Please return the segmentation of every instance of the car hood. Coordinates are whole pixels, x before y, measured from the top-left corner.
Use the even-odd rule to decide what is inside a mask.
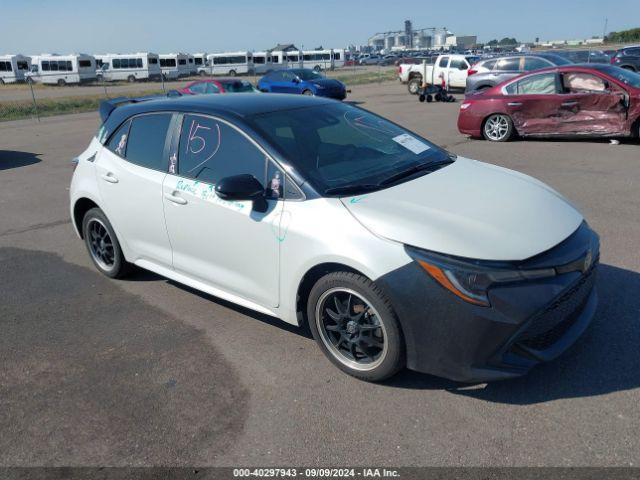
[[[369,194],[340,199],[359,222],[376,235],[405,244],[432,251],[462,257],[486,260],[524,260],[551,248],[565,239],[579,227],[583,219],[579,211],[557,192],[534,178],[503,168],[459,157],[455,162],[434,172],[396,186]]]
[[[333,79],[324,78],[322,79],[312,80],[308,80],[306,81],[307,83],[320,85],[326,88],[334,88],[332,89],[340,88],[344,88],[344,84],[341,82],[337,80]]]

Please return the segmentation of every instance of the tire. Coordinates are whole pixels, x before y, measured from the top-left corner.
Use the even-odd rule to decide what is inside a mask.
[[[415,77],[411,79],[410,79],[407,86],[408,90],[410,94],[417,95],[419,92],[422,83],[422,79],[419,77]]]
[[[358,379],[374,382],[381,381],[394,375],[405,366],[405,346],[400,326],[390,302],[379,288],[369,279],[356,273],[346,272],[332,272],[319,279],[310,291],[307,304],[307,315],[309,327],[314,338],[327,358],[341,370]]]
[[[320,72],[322,69],[319,65],[315,65],[317,66],[314,66],[313,70],[316,72]]]
[[[199,76],[204,77],[206,74],[207,73],[203,70],[202,69],[199,73]]]
[[[484,120],[482,130],[483,136],[486,140],[496,142],[505,142],[510,140],[515,131],[513,123],[510,117],[504,114],[492,114]]]
[[[136,81],[136,77],[134,75],[130,75],[129,77],[128,75],[127,81],[130,83],[135,83]]]
[[[91,259],[98,270],[105,275],[111,278],[121,278],[127,275],[131,271],[132,267],[126,260],[114,231],[108,219],[101,209],[97,208],[91,208],[85,215],[82,222],[82,230],[85,243]],[[110,242],[111,248],[106,245]]]
[[[57,81],[57,85],[60,87],[64,87],[66,85],[66,81],[64,79],[60,79]]]
[[[304,95],[310,96],[314,96],[314,93],[310,90],[306,89],[308,90],[305,90],[301,93]]]
[[[3,79],[1,77],[0,79],[0,85],[4,85],[5,83]]]
[[[234,77],[237,75],[236,71],[234,70],[230,70],[229,72],[229,76]]]

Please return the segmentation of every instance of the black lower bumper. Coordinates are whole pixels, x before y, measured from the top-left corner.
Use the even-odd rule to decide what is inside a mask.
[[[582,228],[559,246],[526,262],[541,267],[575,262],[589,253],[595,257],[595,261],[586,271],[568,271],[546,279],[516,283],[493,288],[489,292],[491,307],[476,306],[462,300],[443,288],[415,262],[389,273],[375,281],[388,293],[401,324],[407,349],[407,368],[463,382],[491,381],[512,378],[526,374],[534,365],[554,359],[572,345],[586,329],[594,315],[598,300],[594,286],[597,270],[598,236],[587,228],[579,233]]]

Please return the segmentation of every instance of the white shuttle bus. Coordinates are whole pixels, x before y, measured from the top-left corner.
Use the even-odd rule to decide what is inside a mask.
[[[303,51],[303,62],[305,68],[310,68],[316,71],[324,70],[328,70],[344,66],[345,58],[345,53],[344,49],[322,49],[324,50]]]
[[[240,52],[231,52],[211,54],[207,55],[208,65],[207,73],[215,75],[223,75],[234,76],[244,74],[252,74],[254,70],[253,56],[251,52],[244,51]]]
[[[260,52],[253,52],[252,54],[255,74],[264,74],[269,72],[273,70],[273,65],[271,52],[262,51]]]
[[[128,54],[111,54],[95,55],[98,78],[107,81],[112,81],[125,80],[129,82],[152,79],[159,79],[161,75],[161,71],[158,54],[146,52],[139,52]]]
[[[160,54],[159,57],[160,65],[162,73],[167,80],[174,80],[180,77],[185,77],[190,75],[190,71],[188,65],[188,59],[186,54],[182,53],[171,53],[167,54]]]
[[[198,73],[198,70],[195,61],[195,56],[191,54],[187,54],[187,62],[189,73],[189,75],[194,75]]]
[[[38,82],[45,84],[55,84],[59,86],[63,86],[67,84],[77,84],[96,80],[96,62],[93,56],[86,54],[71,54],[67,55],[49,54],[42,54],[40,55],[31,56],[31,70],[25,76],[26,80]]]
[[[0,84],[21,82],[25,80],[25,75],[30,71],[31,65],[31,58],[20,54],[14,55],[4,55],[0,56]]]
[[[195,68],[196,66],[196,73],[200,75],[204,75],[208,72],[206,72],[207,60],[207,54],[205,53],[195,53],[194,55],[193,53]]]

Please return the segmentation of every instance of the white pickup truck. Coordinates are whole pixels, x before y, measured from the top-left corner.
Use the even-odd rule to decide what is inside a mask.
[[[399,78],[402,83],[407,83],[409,92],[416,95],[423,83],[440,85],[444,79],[447,88],[466,88],[466,82],[468,71],[473,64],[480,60],[480,57],[457,54],[445,54],[437,57],[433,63],[426,60],[419,64],[401,64],[398,69],[398,74]]]

